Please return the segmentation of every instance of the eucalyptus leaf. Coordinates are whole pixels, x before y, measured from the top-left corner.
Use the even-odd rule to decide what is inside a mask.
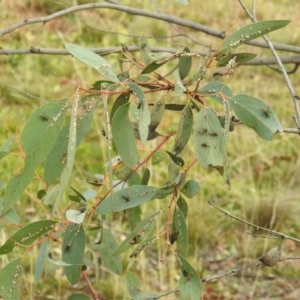
[[[283,131],[283,128],[277,116],[272,108],[267,105],[261,100],[254,97],[243,94],[235,96],[231,98],[231,106],[239,119],[247,126],[255,130],[256,133],[262,138],[268,141],[272,140],[275,133]]]
[[[230,90],[228,86],[227,86],[222,82],[218,81],[215,81],[211,82],[205,86],[199,91],[203,97],[209,97],[213,99],[219,103],[223,105],[223,101],[219,93],[222,93],[223,95],[228,97],[232,97],[233,95],[232,91]]]
[[[188,234],[187,227],[184,215],[180,209],[176,206],[174,212],[172,230],[171,237],[172,239],[172,234],[175,234],[176,236],[177,250],[182,256],[186,256],[188,252]]]
[[[114,115],[112,122],[112,133],[115,145],[123,161],[128,167],[132,168],[137,165],[139,160],[138,153],[135,142],[135,137],[133,131],[133,127],[131,122],[128,116],[128,112],[130,105],[129,103],[118,108],[118,109]]]
[[[82,226],[77,224],[72,224],[67,227],[65,231],[62,247],[62,261],[68,264],[71,264],[71,266],[65,266],[64,268],[65,274],[69,282],[73,285],[78,283],[81,274],[81,270],[83,262],[83,258],[85,246],[85,234]]]
[[[191,198],[195,197],[198,193],[200,189],[200,186],[198,182],[194,180],[188,180],[181,189],[181,191],[186,197]]]
[[[265,20],[267,21],[262,21],[252,24],[246,26],[234,32],[227,37],[223,42],[219,51],[219,52],[223,52],[227,49],[235,49],[241,45],[246,43],[261,36],[283,27],[290,23],[290,20]]]
[[[200,111],[197,116],[195,121],[193,137],[194,139],[195,154],[201,166],[206,169],[211,167],[218,168],[223,168],[224,163],[223,150],[223,131],[220,123],[218,118],[214,112],[209,108],[205,108]]]
[[[70,53],[75,57],[84,63],[95,68],[96,69],[106,78],[111,81],[116,82],[120,82],[118,78],[115,74],[111,65],[105,59],[93,52],[87,49],[77,45],[69,43],[66,43],[65,46]]]
[[[154,199],[157,193],[158,189],[154,187],[150,186],[140,185],[135,185],[121,190],[117,192],[112,195],[110,195],[102,201],[98,207],[97,206],[96,212],[100,214],[107,214],[107,213],[120,211],[137,206],[150,200]]]
[[[192,64],[192,60],[191,56],[187,55],[183,55],[186,53],[190,53],[190,51],[188,47],[185,47],[183,50],[183,54],[180,56],[179,61],[179,75],[181,80],[182,80],[187,76],[190,71]]]
[[[9,154],[9,152],[10,148],[13,143],[13,139],[12,138],[8,138],[10,139],[7,139],[5,143],[0,147],[0,159],[4,157],[8,154]]]

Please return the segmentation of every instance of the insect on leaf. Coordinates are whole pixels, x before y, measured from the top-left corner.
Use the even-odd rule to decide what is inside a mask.
[[[138,244],[146,239],[152,230],[153,228],[155,219],[161,214],[161,211],[158,211],[140,222],[127,237],[121,244],[118,248],[114,253],[113,255],[118,255],[126,251],[134,245]]]
[[[17,283],[16,281],[19,276],[21,271],[21,267],[20,265],[21,259],[19,258],[10,262],[0,270],[0,294],[1,298],[6,299],[17,300],[21,299],[18,292]]]
[[[282,132],[283,128],[278,118],[273,109],[260,100],[254,97],[242,94],[232,97],[231,105],[235,113],[240,120],[247,126],[255,130],[256,133],[262,138],[269,141],[271,140],[276,132]]]
[[[182,273],[181,277],[179,281],[180,299],[183,300],[198,300],[202,297],[201,296],[202,289],[199,277],[196,271],[182,256],[178,256],[178,261],[179,261]]]
[[[220,52],[224,52],[227,49],[234,49],[258,37],[269,33],[273,31],[281,28],[285,26],[290,23],[290,20],[265,20],[267,21],[256,22],[258,23],[248,25],[236,31],[231,34],[224,40],[220,49]]]
[[[53,228],[54,224],[58,223],[57,222],[52,220],[43,220],[41,221],[33,222],[22,228],[13,234],[5,243],[5,244],[0,247],[0,255],[5,254],[6,254],[12,251],[15,246],[20,245],[29,245],[31,244],[41,236]]]

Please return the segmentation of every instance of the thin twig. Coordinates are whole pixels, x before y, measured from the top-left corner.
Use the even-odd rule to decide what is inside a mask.
[[[260,229],[266,231],[270,234],[277,235],[277,236],[285,239],[289,239],[294,241],[298,243],[300,243],[300,240],[285,234],[269,229],[256,225],[244,220],[237,217],[231,214],[219,207],[213,203],[209,201],[208,203],[212,206],[219,210],[225,214],[225,216],[228,216],[240,222],[253,227],[256,229]]]

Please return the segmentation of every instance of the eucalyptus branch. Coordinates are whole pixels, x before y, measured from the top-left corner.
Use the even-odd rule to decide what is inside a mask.
[[[10,33],[19,28],[26,26],[30,24],[39,23],[45,23],[62,16],[79,11],[91,9],[99,9],[97,8],[117,10],[128,13],[128,14],[137,15],[160,20],[200,31],[212,36],[218,37],[223,39],[225,36],[225,32],[216,30],[198,23],[161,13],[157,13],[135,8],[130,7],[118,4],[100,3],[91,3],[89,4],[79,5],[68,8],[49,15],[48,16],[31,18],[21,21],[1,30],[0,31],[0,37],[6,34]]]
[[[0,31],[0,37],[4,35],[8,34],[14,31],[19,28],[30,25],[30,24],[41,23],[45,24],[47,22],[65,15],[79,11],[91,9],[109,9],[121,11],[129,14],[136,15],[157,19],[166,22],[179,25],[188,28],[193,29],[218,38],[224,39],[226,35],[224,31],[219,31],[209,27],[199,24],[199,23],[190,21],[180,18],[161,13],[156,13],[126,6],[121,4],[99,3],[92,3],[88,4],[80,5],[64,9],[52,14],[47,16],[31,18],[21,21],[1,30]],[[278,43],[273,43],[274,48],[278,50],[296,53],[300,53],[300,47],[286,44]],[[0,54],[25,54],[32,53],[32,51],[28,51],[28,49],[24,52],[25,48],[22,50],[23,52],[13,52],[13,50],[6,50],[1,49]],[[247,44],[258,47],[265,48],[269,48],[263,41],[249,41]],[[44,53],[40,52],[39,54],[58,54],[56,53]],[[57,49],[54,50],[58,51]]]
[[[300,243],[300,240],[285,234],[278,232],[274,230],[265,228],[254,224],[239,218],[229,213],[216,205],[210,201],[207,203],[212,206],[219,210],[225,214],[225,216],[229,216],[229,217],[234,219],[240,222],[253,227],[256,229],[260,229],[266,231],[270,234],[275,235],[282,238],[292,240],[298,243]]]
[[[294,91],[294,89],[287,73],[283,65],[283,63],[277,53],[269,38],[264,35],[263,36],[263,37],[265,41],[275,58],[279,66],[281,71],[283,74],[285,80],[294,105],[295,113],[296,111],[296,116],[294,120],[296,124],[297,127],[300,128],[300,113],[299,100]],[[242,0],[238,0],[243,8],[248,15],[254,24],[255,23],[257,22],[255,15],[252,14],[247,10],[245,5]],[[254,10],[255,3],[254,2],[253,9]]]

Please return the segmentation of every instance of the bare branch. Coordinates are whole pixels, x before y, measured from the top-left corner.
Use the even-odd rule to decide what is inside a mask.
[[[237,217],[233,215],[222,209],[216,205],[209,201],[208,203],[212,206],[219,210],[225,214],[225,216],[228,216],[240,222],[253,227],[256,229],[260,229],[266,231],[270,234],[275,235],[282,238],[292,240],[298,243],[300,243],[300,240],[295,238],[281,233],[273,230],[269,229],[256,225],[244,220]]]
[[[0,37],[13,31],[19,28],[26,26],[30,24],[39,23],[44,23],[62,16],[68,14],[83,10],[102,8],[103,9],[111,9],[125,12],[129,14],[142,16],[156,19],[175,24],[200,31],[212,36],[220,38],[225,38],[225,32],[216,30],[198,23],[161,13],[157,13],[143,10],[122,5],[105,3],[91,3],[87,4],[75,6],[62,10],[47,16],[42,17],[30,18],[20,22],[13,24],[13,25],[2,30],[0,30]]]

